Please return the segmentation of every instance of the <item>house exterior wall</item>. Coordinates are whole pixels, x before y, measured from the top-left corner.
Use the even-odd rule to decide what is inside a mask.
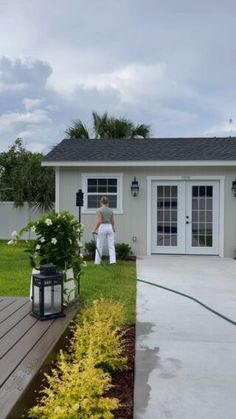
[[[123,214],[115,214],[116,226],[116,242],[122,242],[129,243],[135,254],[140,255],[147,255],[147,177],[163,176],[182,177],[183,179],[200,176],[206,178],[210,176],[224,177],[224,203],[220,205],[224,210],[224,250],[223,255],[227,257],[233,257],[236,246],[236,198],[232,196],[231,188],[232,182],[236,176],[236,169],[232,167],[171,167],[130,167],[109,167],[105,168],[99,167],[59,167],[57,179],[58,183],[57,187],[56,210],[68,210],[78,217],[78,209],[75,204],[75,198],[77,190],[82,187],[82,173],[106,174],[119,173],[123,173]],[[95,214],[82,214],[82,221],[85,227],[83,242],[91,241],[91,234],[95,221]],[[139,183],[140,189],[138,197],[131,197],[130,186],[135,175]],[[133,236],[137,236],[137,242],[132,241]]]

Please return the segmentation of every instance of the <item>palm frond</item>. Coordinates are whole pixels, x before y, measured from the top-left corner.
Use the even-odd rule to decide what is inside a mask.
[[[89,131],[84,123],[80,120],[76,121],[74,121],[73,126],[68,128],[65,132],[67,136],[71,139],[89,139]]]

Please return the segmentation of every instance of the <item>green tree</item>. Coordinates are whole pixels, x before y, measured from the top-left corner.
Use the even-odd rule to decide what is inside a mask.
[[[54,171],[52,168],[42,167],[41,162],[43,157],[41,153],[33,153],[25,149],[22,144],[22,140],[18,138],[8,150],[0,154],[0,197],[2,201],[14,201],[16,207],[22,206],[24,202],[28,202],[29,205],[36,208],[46,210],[52,208],[54,201],[55,192],[54,179]]]
[[[134,138],[140,136],[145,138],[149,137],[150,133],[150,126],[145,124],[135,125],[131,120],[124,118],[117,118],[110,116],[106,113],[100,115],[95,112],[92,113],[93,121],[93,126],[90,131],[86,126],[81,120],[75,121],[72,126],[65,131],[66,135],[70,138],[86,139],[93,138],[102,138],[104,139],[109,138]]]

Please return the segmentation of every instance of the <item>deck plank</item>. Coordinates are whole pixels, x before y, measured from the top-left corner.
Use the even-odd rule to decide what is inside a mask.
[[[26,317],[6,334],[3,336],[5,337],[0,340],[0,362],[3,357],[7,355],[7,352],[11,352],[10,351],[18,342],[19,341],[24,338],[25,334],[30,331],[33,326],[37,323],[37,319],[31,316],[26,316]]]
[[[31,304],[29,303],[22,307],[6,320],[6,324],[11,325],[11,329],[7,333],[7,329],[3,322],[0,326],[0,331],[4,332],[0,341],[0,352],[2,357],[0,360],[0,419],[6,419],[7,417],[34,377],[39,371],[43,363],[47,358],[66,329],[69,323],[73,318],[78,310],[78,306],[74,305],[66,309],[66,316],[58,319],[44,321],[42,322],[35,319],[30,315]],[[13,318],[17,323],[14,327]]]
[[[6,321],[5,320],[16,312],[19,308],[27,303],[27,299],[23,298],[22,299],[18,299],[16,298],[15,300],[8,303],[8,305],[3,308],[0,312],[0,324],[1,324]]]
[[[16,344],[0,361],[0,388],[13,372],[21,361],[25,358],[30,351],[37,343],[42,337],[46,330],[52,325],[52,320],[50,321],[43,321],[45,322],[38,321],[35,326],[30,329]]]
[[[27,302],[10,316],[4,322],[0,323],[0,339],[14,327],[17,326],[18,323],[22,321],[22,319],[31,313],[32,304],[28,301]]]
[[[8,298],[4,299],[1,303],[0,310],[0,314],[9,306],[13,304],[14,302],[15,300],[16,302],[16,298]]]

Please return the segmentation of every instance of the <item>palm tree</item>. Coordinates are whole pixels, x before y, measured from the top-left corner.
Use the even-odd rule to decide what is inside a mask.
[[[69,138],[87,139],[92,138],[99,138],[103,139],[114,138],[130,138],[141,137],[145,138],[149,137],[150,133],[150,126],[144,124],[136,125],[128,119],[124,118],[116,118],[108,115],[107,111],[106,113],[100,115],[96,112],[92,112],[93,122],[93,128],[91,131],[91,137],[88,129],[84,123],[80,120],[74,122],[72,127],[71,127],[65,131]]]
[[[80,119],[79,121],[74,121],[73,126],[68,128],[65,132],[69,137],[70,138],[75,138],[88,139],[89,137],[89,132],[87,128]]]

